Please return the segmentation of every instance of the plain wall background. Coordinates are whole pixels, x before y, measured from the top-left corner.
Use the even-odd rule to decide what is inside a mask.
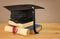
[[[60,21],[60,0],[0,0],[0,23],[7,22],[8,22],[8,20],[10,16],[10,11],[9,11],[2,6],[14,5],[25,4],[33,4],[41,6],[45,8],[46,9],[36,10],[36,21],[39,22],[55,22],[59,23]]]

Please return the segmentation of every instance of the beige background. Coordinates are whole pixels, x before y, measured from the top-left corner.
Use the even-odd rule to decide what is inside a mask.
[[[8,22],[9,17],[10,15],[10,11],[9,11],[2,6],[12,5],[23,4],[35,4],[41,6],[45,8],[44,10],[36,10],[36,21],[39,22],[37,21],[42,22],[60,22],[60,0],[0,0],[0,23],[7,22]]]

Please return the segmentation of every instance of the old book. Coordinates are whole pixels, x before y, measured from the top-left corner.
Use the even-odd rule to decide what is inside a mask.
[[[15,28],[14,30],[13,26],[10,26],[9,25],[5,26],[5,30],[4,28],[5,31],[14,33],[15,31],[16,34],[25,35],[31,35],[35,34],[33,28],[33,26],[25,27],[26,28],[15,27]],[[41,29],[41,26],[40,25],[36,25],[36,30],[38,33]]]
[[[14,26],[12,25],[22,28],[27,27],[33,25],[33,21],[26,23],[22,24],[20,23],[16,23],[10,20],[8,21],[8,25],[12,26],[10,25]]]

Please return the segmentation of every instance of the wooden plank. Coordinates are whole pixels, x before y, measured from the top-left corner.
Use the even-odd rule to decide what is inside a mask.
[[[7,23],[0,23],[0,39],[60,39],[60,23],[38,23],[41,24],[43,28],[41,32],[38,34],[36,34],[28,36],[16,35],[18,34],[15,35],[11,33],[6,32],[5,33],[4,28]]]

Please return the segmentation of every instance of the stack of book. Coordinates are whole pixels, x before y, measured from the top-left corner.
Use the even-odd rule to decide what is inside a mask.
[[[13,32],[11,33],[15,34],[18,33],[16,34],[27,35],[31,35],[35,34],[33,28],[33,21],[26,23],[22,24],[13,22],[14,21],[9,20],[8,25],[6,25],[4,30],[8,32]],[[36,25],[36,31],[39,32],[41,28],[41,26],[36,24],[35,27]]]

